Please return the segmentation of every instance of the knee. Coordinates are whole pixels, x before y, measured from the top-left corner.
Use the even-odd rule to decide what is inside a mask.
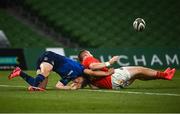
[[[36,73],[38,76],[38,74],[42,74],[44,77],[48,77],[49,73],[48,71],[40,70],[39,69]]]
[[[50,73],[49,71],[43,70],[39,70],[37,73],[38,74],[40,74],[43,75],[46,79]]]
[[[48,76],[50,73],[53,67],[51,67],[53,66],[48,63],[41,63],[40,68],[40,74],[44,75],[45,77],[49,77]]]
[[[44,77],[48,77],[50,73],[49,71],[41,71],[40,75],[41,73]]]

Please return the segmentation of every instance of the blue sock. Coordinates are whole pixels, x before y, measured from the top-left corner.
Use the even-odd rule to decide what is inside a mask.
[[[20,75],[29,85],[37,87],[45,78],[42,74],[39,74],[34,78],[23,72],[21,72]]]
[[[36,77],[35,79],[34,77],[34,82],[33,86],[38,87],[38,86],[45,78],[42,74],[38,74]]]
[[[20,75],[29,85],[33,86],[34,84],[34,78],[25,73],[21,71],[20,74]]]

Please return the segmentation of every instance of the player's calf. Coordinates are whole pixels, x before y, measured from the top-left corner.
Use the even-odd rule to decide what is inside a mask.
[[[30,76],[24,72],[18,67],[16,67],[11,73],[8,77],[10,79],[15,78],[13,77],[18,77],[19,76],[23,78],[29,85],[37,87],[43,82],[44,79],[45,81],[45,76],[41,74],[39,74],[34,78]]]

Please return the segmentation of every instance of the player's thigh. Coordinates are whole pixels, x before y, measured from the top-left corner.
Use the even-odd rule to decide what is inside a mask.
[[[40,65],[40,73],[44,75],[46,77],[49,75],[53,68],[53,67],[50,63],[46,62],[42,62]]]
[[[126,69],[129,73],[131,78],[129,79],[136,80],[134,79],[139,79],[143,78],[142,72],[143,72],[145,68],[140,66],[129,66],[127,67],[123,67],[123,69]],[[132,82],[133,82],[133,81],[132,80]]]
[[[131,77],[133,77],[139,74],[141,74],[144,68],[145,67],[137,66],[130,66],[126,67],[123,67],[121,68],[125,69],[130,73]]]
[[[42,81],[44,82],[41,82],[38,86],[38,87],[43,88],[45,89],[47,85],[48,81],[48,77],[47,77]]]

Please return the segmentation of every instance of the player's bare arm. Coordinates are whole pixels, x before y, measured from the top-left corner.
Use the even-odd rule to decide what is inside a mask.
[[[56,88],[59,89],[69,90],[73,90],[80,89],[82,86],[83,81],[84,81],[83,77],[80,77],[76,78],[74,81],[73,79],[73,83],[69,85],[66,85],[66,86],[62,83],[60,81],[56,84]],[[99,71],[94,71],[89,69],[85,69],[84,72],[86,74],[92,76],[90,75],[95,76],[106,76],[110,75],[114,73],[114,69],[112,68],[111,68],[107,71],[109,72]],[[90,87],[94,89],[96,89],[98,88],[92,85]]]
[[[59,81],[58,81],[56,85],[57,90],[58,89],[69,90],[71,89],[71,86],[65,85]]]
[[[109,72],[99,71],[94,71],[89,69],[85,69],[84,72],[86,74],[92,76],[106,76],[110,75],[114,73],[114,69],[112,68],[111,68],[107,71]]]
[[[91,63],[89,66],[90,69],[94,70],[101,69],[105,67],[107,67],[113,64],[117,61],[118,61],[119,57],[120,56],[113,56],[108,62],[100,63]]]
[[[84,81],[84,78],[81,76],[73,80],[71,84],[69,85],[65,85],[59,81],[58,82],[56,85],[56,88],[59,89],[69,90],[73,90],[80,89],[81,88]]]

